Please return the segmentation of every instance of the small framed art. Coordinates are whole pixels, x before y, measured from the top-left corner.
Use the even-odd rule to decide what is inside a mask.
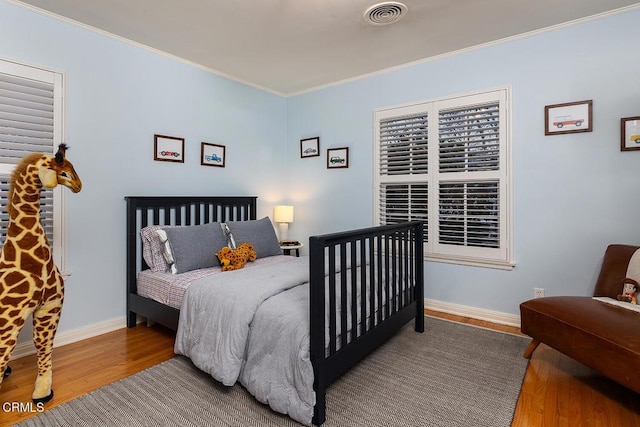
[[[319,147],[320,137],[314,137],[312,138],[308,138],[300,140],[301,159],[302,158],[320,156]]]
[[[336,168],[348,168],[349,162],[348,153],[350,148],[346,147],[339,148],[333,148],[327,150],[327,169]]]
[[[558,104],[545,106],[545,135],[551,135],[584,132],[591,132],[593,128],[592,123],[592,100],[581,101],[561,104]]]
[[[216,144],[201,142],[201,165],[208,166],[225,167],[225,146]]]
[[[621,151],[625,151],[640,150],[640,116],[635,117],[621,118]]]
[[[177,162],[184,163],[184,146],[185,140],[183,138],[154,134],[154,160],[159,161]]]

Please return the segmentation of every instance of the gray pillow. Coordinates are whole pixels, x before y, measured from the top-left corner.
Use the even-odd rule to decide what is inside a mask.
[[[197,269],[215,267],[221,265],[215,254],[223,247],[227,245],[227,241],[219,222],[193,226],[188,226],[164,229],[171,249],[171,254],[173,258],[172,273],[182,273]]]
[[[259,220],[245,221],[231,221],[226,223],[228,226],[236,245],[246,242],[251,243],[256,251],[257,257],[265,257],[283,254],[281,249],[271,221],[267,216]]]

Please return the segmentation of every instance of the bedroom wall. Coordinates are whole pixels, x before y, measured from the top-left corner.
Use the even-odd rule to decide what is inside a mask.
[[[438,303],[489,311],[493,314],[517,315],[519,302],[533,297],[533,287],[545,288],[546,295],[591,294],[606,244],[615,242],[640,245],[638,183],[640,179],[640,151],[620,152],[620,117],[640,116],[639,57],[636,44],[640,38],[640,9],[553,30],[441,58],[292,97],[288,101],[288,148],[289,174],[298,178],[290,181],[289,195],[296,208],[296,217],[288,235],[305,241],[309,235],[372,225],[372,173],[373,109],[507,86],[512,88],[512,121],[514,212],[514,258],[517,266],[511,271],[430,262],[426,263],[426,298]],[[593,133],[544,136],[544,105],[593,99]],[[326,148],[343,146],[350,147],[348,169],[326,170]],[[300,159],[299,139],[320,135],[322,157]]]
[[[78,26],[44,15],[10,2],[0,1],[0,58],[63,72],[66,79],[66,142],[71,147],[68,156],[81,176],[84,186],[80,194],[66,193],[67,267],[72,274],[66,281],[66,294],[59,334],[120,318],[124,326],[125,305],[125,196],[159,194],[173,195],[194,194],[230,195],[255,194],[261,198],[261,215],[267,215],[283,195],[284,177],[278,172],[286,167],[286,99],[221,77],[167,57]],[[185,164],[153,161],[153,137],[154,133],[185,137]],[[200,166],[199,158],[201,141],[226,145],[226,168]],[[30,340],[30,331],[26,327],[20,338],[22,342]]]
[[[636,184],[640,175],[640,151],[622,153],[619,149],[619,118],[640,115],[640,86],[636,83],[640,62],[637,51],[639,9],[433,60],[300,95],[285,98],[217,76],[193,66],[34,11],[9,1],[0,0],[0,57],[65,73],[66,83],[66,139],[71,148],[69,155],[85,183],[81,194],[66,194],[67,268],[72,274],[67,280],[66,298],[59,333],[69,332],[114,320],[125,320],[124,199],[126,195],[163,194],[257,194],[260,198],[260,216],[271,215],[272,206],[286,201],[295,205],[295,220],[290,229],[290,237],[305,241],[310,235],[372,225],[372,116],[376,108],[505,86],[513,88],[514,244],[516,267],[511,271],[426,262],[426,297],[433,301],[511,315],[518,314],[518,303],[533,296],[533,287],[544,287],[547,295],[590,294],[605,246],[611,242],[640,243],[636,217],[640,206]],[[588,99],[594,99],[594,132],[545,138],[543,130],[544,105]],[[153,133],[186,138],[186,164],[153,162]],[[226,169],[199,166],[200,141],[227,145]],[[350,146],[350,168],[326,170],[326,147]],[[321,157],[300,159],[299,139],[321,136]],[[28,341],[31,333],[26,329],[19,341]]]

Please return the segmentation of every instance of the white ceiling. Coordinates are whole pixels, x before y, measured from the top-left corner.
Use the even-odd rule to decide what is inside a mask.
[[[29,5],[172,55],[233,79],[283,95],[289,95],[410,63],[635,5],[640,5],[640,1],[630,0],[401,0],[409,10],[399,22],[385,26],[373,26],[364,22],[363,11],[382,0],[22,0],[17,3]]]

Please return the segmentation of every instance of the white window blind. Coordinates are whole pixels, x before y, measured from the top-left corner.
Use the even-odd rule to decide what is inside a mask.
[[[428,208],[427,204],[428,186],[420,177],[428,172],[428,114],[403,115],[382,120],[379,124],[379,173],[387,178],[379,187],[379,197],[380,203],[378,207],[379,217],[382,224],[393,224],[417,219],[424,221],[424,239],[428,238]]]
[[[379,137],[380,175],[404,175],[423,174],[428,172],[428,122],[426,113],[416,115],[386,119],[381,121],[379,129]]]
[[[53,154],[55,148],[62,140],[62,76],[58,73],[0,60],[0,244],[3,244],[9,219],[7,211],[7,197],[11,174],[15,166],[25,155],[35,152]],[[53,190],[46,189],[41,192],[41,218],[45,231],[53,249],[58,266],[62,269],[62,248],[61,192],[57,188]]]
[[[425,220],[425,253],[427,257],[447,261],[487,264],[509,268],[511,264],[510,253],[511,236],[509,191],[510,183],[508,162],[509,158],[507,89],[377,110],[375,114],[375,186],[376,224],[387,224],[410,220]]]
[[[428,185],[419,183],[384,183],[380,185],[379,196],[380,201],[379,212],[380,224],[395,224],[407,221],[419,220],[424,222],[424,239],[428,239]]]

